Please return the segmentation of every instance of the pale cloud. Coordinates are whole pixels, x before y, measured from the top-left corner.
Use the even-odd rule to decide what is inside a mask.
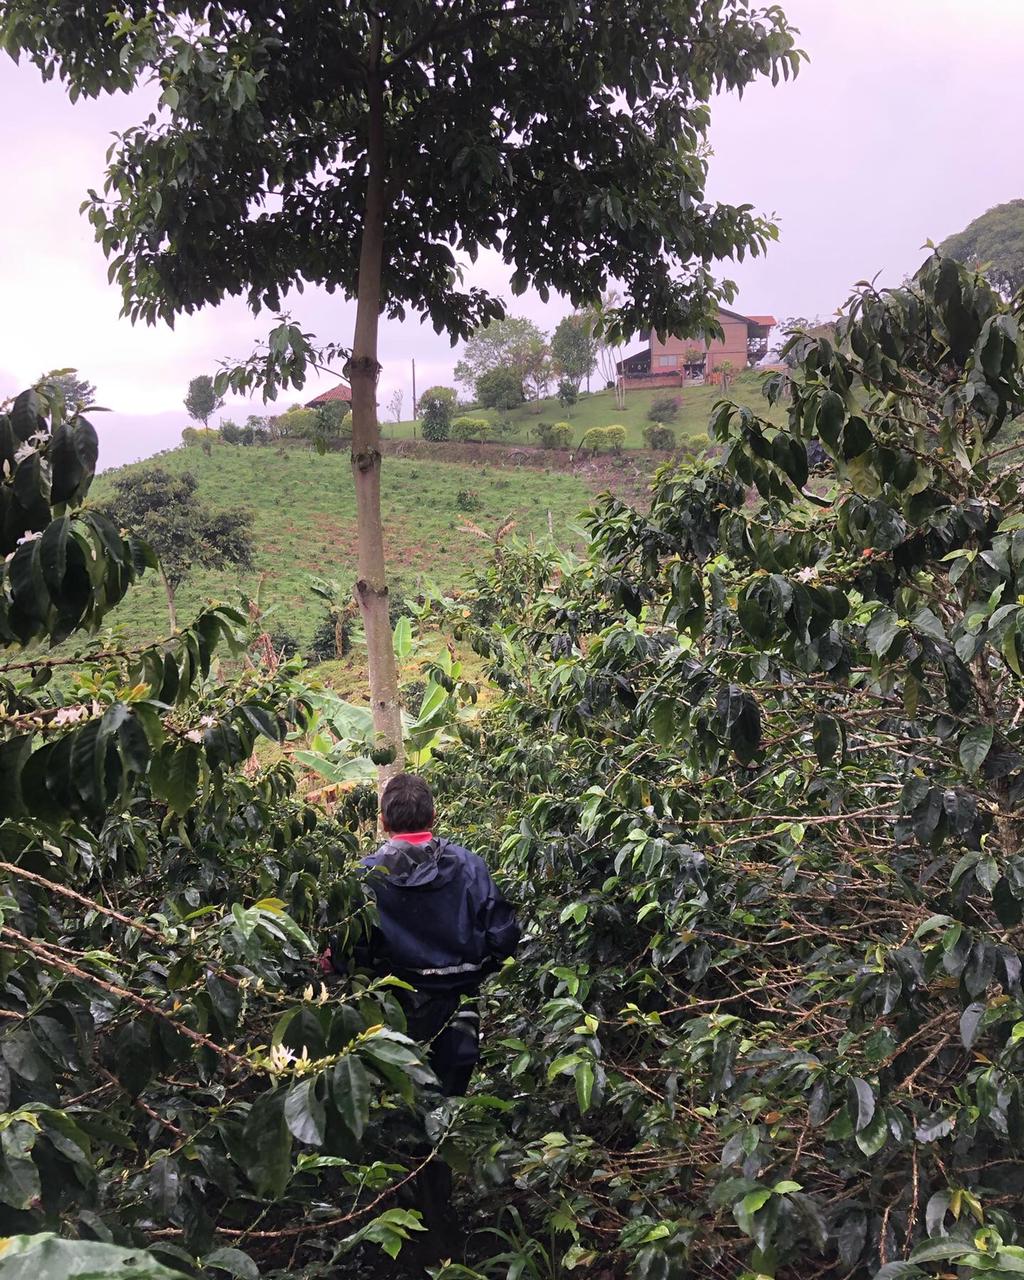
[[[711,195],[779,215],[782,237],[765,259],[723,265],[721,273],[738,281],[740,309],[777,315],[829,313],[856,280],[880,272],[887,281],[900,278],[919,264],[925,239],[941,239],[993,204],[1022,195],[1016,85],[1024,36],[1024,2],[1015,0],[791,0],[784,5],[812,58],[794,84],[760,85],[715,103]],[[58,84],[42,84],[33,67],[0,61],[0,148],[6,182],[0,213],[0,276],[3,286],[0,398],[27,384],[46,367],[74,364],[98,385],[100,401],[120,413],[99,427],[110,441],[109,462],[174,444],[186,419],[180,405],[190,376],[214,370],[220,357],[245,355],[269,326],[270,317],[253,319],[239,300],[179,321],[175,328],[132,326],[118,318],[120,296],[106,282],[106,263],[78,209],[88,186],[100,187],[110,133],[137,120],[140,103],[118,98],[70,106]],[[450,381],[457,351],[414,318],[382,325],[382,404],[397,385],[411,404],[411,360],[416,359],[418,387]],[[352,333],[353,305],[314,288],[288,301],[297,321],[323,338],[343,341]],[[551,329],[568,306],[527,293],[513,308]],[[509,273],[493,253],[472,268],[471,280],[505,292]],[[321,378],[304,395],[331,384]]]

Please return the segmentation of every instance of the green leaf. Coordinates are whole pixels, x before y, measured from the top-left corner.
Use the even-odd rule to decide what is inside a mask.
[[[279,1090],[261,1095],[254,1103],[245,1122],[236,1158],[251,1182],[258,1195],[277,1198],[282,1195],[288,1182],[291,1170],[292,1136],[284,1115],[285,1094]]]
[[[166,803],[176,814],[184,815],[195,802],[200,779],[200,760],[198,747],[191,744],[166,743],[153,758],[150,770],[150,782],[155,796]]]
[[[883,606],[874,611],[866,629],[865,637],[868,649],[875,657],[884,657],[889,651],[901,630],[899,621],[891,609]]]
[[[673,701],[669,699],[661,699],[656,704],[650,718],[650,727],[656,742],[661,746],[666,747],[670,746],[674,737],[675,710]]]
[[[318,1147],[322,1145],[325,1137],[326,1118],[324,1103],[317,1097],[318,1076],[293,1085],[288,1091],[284,1106],[284,1115],[289,1130],[296,1140],[310,1146]]]
[[[63,1239],[49,1233],[0,1238],[0,1265],[4,1280],[109,1280],[187,1280],[185,1273],[166,1268],[145,1250],[124,1248],[101,1242]]]
[[[164,1220],[173,1219],[181,1197],[181,1183],[177,1163],[169,1157],[163,1157],[155,1162],[150,1171],[148,1183],[149,1196],[154,1211]]]
[[[979,769],[988,755],[992,745],[994,733],[993,725],[977,725],[968,731],[961,740],[959,751],[960,763],[969,774],[975,774]]]
[[[950,1134],[955,1126],[956,1118],[956,1113],[936,1113],[924,1119],[915,1129],[915,1137],[918,1142],[928,1144],[936,1141]]]
[[[968,1005],[962,1012],[959,1023],[961,1038],[965,1048],[969,1050],[973,1047],[980,1025],[986,1010],[985,1003],[976,1001]]]
[[[590,1109],[595,1079],[593,1064],[587,1060],[583,1060],[578,1066],[575,1072],[575,1085],[578,1104],[581,1115],[586,1114]]]
[[[31,1155],[38,1131],[35,1126],[22,1120],[15,1120],[0,1131],[0,1201],[17,1210],[28,1210],[41,1194],[40,1173]]]
[[[122,1028],[116,1037],[114,1065],[118,1077],[132,1095],[139,1095],[152,1076],[154,1063],[149,1026],[144,1019],[136,1017]]]
[[[855,1109],[855,1129],[858,1132],[868,1126],[874,1116],[876,1104],[874,1092],[869,1084],[863,1079],[859,1077],[850,1077],[848,1084],[850,1088]]]
[[[888,1124],[884,1113],[881,1109],[877,1109],[869,1123],[855,1133],[855,1141],[862,1152],[869,1157],[878,1153],[886,1143],[889,1135]]]
[[[743,1212],[749,1215],[754,1214],[766,1204],[770,1198],[772,1193],[771,1190],[762,1188],[751,1192],[744,1196],[741,1203]]]
[[[331,1095],[336,1109],[346,1127],[353,1135],[357,1141],[361,1140],[369,1118],[372,1089],[371,1078],[359,1058],[351,1053],[339,1059],[333,1069],[331,1081]]]
[[[842,742],[842,730],[839,722],[834,716],[823,713],[816,713],[813,720],[812,737],[815,754],[821,765],[827,765],[835,756],[839,749]]]

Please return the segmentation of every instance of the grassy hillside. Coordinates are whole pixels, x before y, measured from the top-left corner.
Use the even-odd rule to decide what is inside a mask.
[[[628,448],[643,448],[642,431],[649,424],[648,411],[654,399],[675,394],[681,401],[679,416],[673,425],[679,444],[703,445],[707,438],[707,426],[713,406],[722,396],[721,387],[694,386],[677,389],[660,389],[627,392],[625,409],[617,410],[613,391],[603,391],[584,396],[568,415],[557,399],[549,398],[534,404],[524,405],[509,415],[518,428],[511,440],[533,444],[532,429],[538,421],[570,421],[577,442],[588,429],[617,423],[626,427]],[[763,375],[750,371],[738,377],[730,387],[729,398],[756,408],[759,412],[768,416],[768,406],[759,392]],[[404,423],[383,425],[384,436],[389,439],[408,438],[419,432],[419,424]],[[497,415],[487,410],[474,411],[474,415],[492,419]]]
[[[263,574],[263,604],[275,610],[267,625],[283,627],[304,644],[310,639],[324,607],[309,590],[310,576],[334,577],[347,584],[354,579],[356,559],[355,500],[347,453],[319,456],[310,451],[241,448],[216,444],[210,457],[197,449],[172,451],[153,461],[173,472],[192,470],[199,482],[199,497],[214,509],[242,507],[254,512],[257,573],[199,571],[178,593],[178,609],[184,621],[209,597],[234,601],[242,591],[253,595]],[[391,575],[408,592],[426,577],[444,586],[453,584],[468,567],[485,559],[489,543],[458,528],[468,520],[488,531],[512,515],[520,535],[546,535],[550,524],[563,546],[573,540],[572,525],[592,495],[581,480],[552,471],[461,466],[441,461],[389,458],[384,470],[382,505]],[[150,575],[109,618],[112,625],[124,627],[135,641],[163,634],[167,626],[166,607],[159,583]],[[137,464],[98,477],[92,492],[96,502],[110,497],[113,478],[149,464]],[[461,490],[480,502],[479,508],[465,512],[457,502]]]

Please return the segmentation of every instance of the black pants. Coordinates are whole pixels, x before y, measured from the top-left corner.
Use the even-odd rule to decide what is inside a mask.
[[[439,1080],[442,1091],[446,1096],[464,1096],[468,1089],[472,1073],[479,1059],[479,1009],[473,1004],[462,1006],[462,996],[457,993],[415,991],[401,993],[400,999],[406,1014],[409,1036],[429,1046],[429,1062]]]

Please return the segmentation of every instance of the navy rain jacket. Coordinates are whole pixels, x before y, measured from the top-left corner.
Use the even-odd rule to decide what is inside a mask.
[[[514,954],[521,934],[512,906],[502,897],[482,859],[462,847],[436,837],[425,845],[411,845],[396,837],[362,862],[378,906],[379,926],[374,930],[368,963],[377,972],[391,972],[419,990],[470,993],[477,991],[484,977],[497,970],[504,959]]]

